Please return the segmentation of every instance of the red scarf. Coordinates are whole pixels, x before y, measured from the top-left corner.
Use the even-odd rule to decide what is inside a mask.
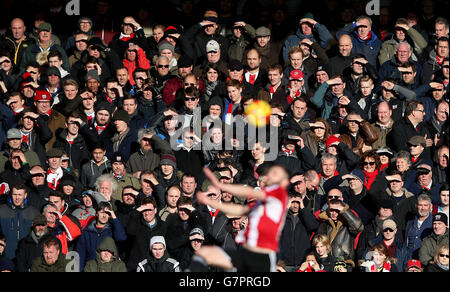
[[[127,37],[128,36],[121,36],[120,39],[121,40],[126,42],[127,41],[133,38],[135,38],[133,37],[135,36],[133,32],[131,35]]]
[[[253,85],[254,85],[254,84],[256,80],[256,74],[249,73],[249,80],[248,82]]]
[[[214,218],[218,215],[219,211],[219,209],[215,209],[217,210],[213,213],[214,212],[210,211],[209,212],[212,218]]]
[[[96,130],[98,134],[101,134],[102,131],[106,129],[104,128],[106,128],[108,124],[104,125],[106,126],[100,126],[96,125]]]
[[[372,32],[370,31],[367,37],[363,39],[358,33],[358,36],[359,38],[364,41],[371,39]]]
[[[372,171],[374,172],[369,173],[365,171],[363,171],[365,175],[365,179],[364,186],[368,189],[366,190],[370,190],[371,186],[375,179],[378,175],[379,174],[379,170]]]
[[[382,164],[380,168],[380,171],[382,171],[387,167],[389,166],[389,163],[385,164]]]

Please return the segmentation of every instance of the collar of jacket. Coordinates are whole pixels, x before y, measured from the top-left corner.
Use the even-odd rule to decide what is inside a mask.
[[[403,196],[404,194],[405,198],[409,198],[414,196],[414,194],[413,194],[405,189],[406,188],[402,188]],[[388,188],[387,187],[386,192],[389,195],[387,196],[393,197],[393,195],[392,191]]]

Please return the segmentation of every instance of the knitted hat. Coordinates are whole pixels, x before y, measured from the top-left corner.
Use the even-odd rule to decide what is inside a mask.
[[[108,111],[110,115],[112,114],[113,110],[111,107],[111,105],[107,102],[103,101],[105,102],[99,102],[95,107],[95,112],[97,113],[99,111],[104,110]]]
[[[441,212],[438,213],[433,216],[433,223],[436,222],[443,222],[447,227],[448,222],[448,218],[446,214]]]
[[[85,80],[86,81],[93,79],[98,81],[99,83],[100,81],[99,75],[97,71],[98,70],[92,70],[88,71],[86,75]]]
[[[158,51],[160,55],[162,51],[166,49],[170,50],[173,54],[174,52],[174,46],[172,44],[165,40],[161,41],[158,45]]]
[[[166,244],[165,240],[163,236],[153,236],[150,241],[150,249],[152,248],[153,244],[158,243],[162,243],[166,248]]]
[[[129,113],[122,109],[120,109],[116,111],[113,116],[113,120],[119,120],[123,121],[128,124],[130,121]]]
[[[394,208],[394,202],[393,204],[392,200],[387,199],[383,200],[380,204],[380,208],[386,209],[390,209],[393,210]]]
[[[389,229],[395,230],[397,227],[397,225],[394,220],[390,219],[387,219],[383,221],[382,229],[385,230],[387,228],[391,228]]]
[[[191,58],[190,57],[186,55],[182,55],[177,61],[177,64],[178,68],[187,68],[191,66],[193,66],[193,62]]]
[[[363,171],[359,169],[355,169],[349,174],[355,178],[359,179],[360,180],[363,185],[365,181],[365,175]]]
[[[241,71],[243,68],[243,64],[239,61],[235,59],[230,59],[227,65],[227,69],[231,70],[231,71],[235,70],[237,71]]]
[[[174,155],[170,154],[164,154],[161,156],[160,165],[170,165],[175,169],[177,166],[176,157]]]
[[[327,139],[326,144],[327,149],[330,145],[331,144],[336,142],[340,142],[339,138],[335,137],[337,136],[332,135]]]
[[[203,239],[205,239],[203,230],[199,228],[195,228],[191,230],[189,236],[189,240],[191,241],[195,239],[205,240]]]

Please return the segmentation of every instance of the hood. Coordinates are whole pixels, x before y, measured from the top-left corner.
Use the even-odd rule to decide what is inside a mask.
[[[103,250],[108,250],[112,252],[114,258],[117,258],[118,253],[117,252],[117,248],[115,242],[112,237],[105,237],[101,243],[99,245],[96,250],[97,256],[99,260],[100,258],[100,251]]]

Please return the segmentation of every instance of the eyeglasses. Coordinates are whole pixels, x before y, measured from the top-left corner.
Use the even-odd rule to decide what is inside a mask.
[[[194,97],[185,97],[184,100],[187,101],[194,101],[198,98]]]
[[[373,166],[375,165],[375,162],[364,162],[363,165],[366,166],[368,165]]]
[[[169,65],[157,65],[157,68],[160,68],[158,69],[163,68],[169,68]]]
[[[386,228],[382,231],[385,232],[394,232],[394,230],[390,228]]]
[[[449,258],[449,254],[439,254],[439,257],[444,257],[448,259]]]

